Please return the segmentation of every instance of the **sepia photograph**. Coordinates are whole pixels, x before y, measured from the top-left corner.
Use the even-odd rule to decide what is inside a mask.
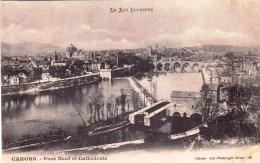
[[[260,161],[260,1],[256,0],[106,0],[90,0],[88,1],[1,1],[1,8],[1,154],[3,163],[28,162],[32,163],[63,162],[141,162],[206,162],[251,163]]]

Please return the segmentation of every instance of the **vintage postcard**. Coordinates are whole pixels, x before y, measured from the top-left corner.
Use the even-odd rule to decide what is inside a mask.
[[[110,0],[98,1],[90,0],[88,1],[1,1],[1,8],[1,162],[6,163],[24,162],[36,163],[59,162],[174,162],[205,162],[209,163],[228,162],[250,163],[259,162],[260,156],[260,0]]]

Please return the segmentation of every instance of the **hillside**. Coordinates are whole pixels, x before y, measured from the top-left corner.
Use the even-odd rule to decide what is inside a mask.
[[[258,53],[260,53],[260,45],[256,46],[241,46],[225,45],[203,45],[199,46],[191,47],[189,48],[195,51],[204,50],[202,51],[209,52],[225,52],[223,53],[232,52],[246,52],[250,51]]]
[[[2,42],[1,45],[1,55],[4,56],[22,56],[26,55],[31,56],[36,55],[41,52],[49,53],[51,52],[63,50],[63,49],[57,46],[46,44],[41,43],[29,42],[13,44],[6,43]]]

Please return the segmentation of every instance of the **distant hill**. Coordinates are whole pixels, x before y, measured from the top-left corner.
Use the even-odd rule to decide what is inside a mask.
[[[190,49],[197,51],[202,50],[206,52],[225,52],[223,53],[232,52],[246,52],[250,51],[258,53],[260,53],[260,45],[252,46],[241,46],[225,45],[202,45],[200,46],[190,47]]]
[[[50,53],[55,51],[65,50],[60,47],[52,45],[41,43],[29,42],[12,44],[1,42],[1,55],[4,56],[22,56],[26,55],[28,56],[32,56],[36,55],[41,52]]]

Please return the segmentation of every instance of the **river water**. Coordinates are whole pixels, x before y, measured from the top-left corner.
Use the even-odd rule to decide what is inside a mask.
[[[61,129],[69,131],[71,133],[75,133],[77,126],[82,124],[81,118],[75,115],[75,108],[74,110],[75,103],[79,103],[82,107],[81,108],[83,113],[82,115],[87,124],[91,115],[88,108],[89,98],[89,94],[96,89],[103,88],[104,99],[105,104],[112,94],[114,97],[117,97],[121,94],[120,89],[131,89],[129,81],[125,79],[116,79],[112,81],[104,81],[97,83],[75,87],[50,91],[42,92],[35,94],[27,94],[11,96],[2,96],[2,126],[3,140],[7,139],[12,140],[17,140],[28,134],[35,136],[41,133],[47,133]],[[104,117],[108,117],[106,115],[106,107],[104,110]],[[132,108],[130,105],[129,109],[131,112]],[[120,107],[119,105],[119,115],[120,113]]]
[[[111,97],[112,94],[114,98],[120,96],[121,92],[121,89],[127,90],[132,89],[128,80],[126,79],[115,79],[112,81],[104,81],[87,85],[56,90],[42,92],[35,94],[27,94],[11,96],[2,96],[2,137],[4,141],[7,140],[17,141],[27,135],[36,136],[41,133],[44,134],[57,131],[61,129],[67,131],[71,134],[76,134],[77,126],[83,124],[79,116],[75,116],[75,102],[80,104],[83,113],[82,115],[87,124],[90,119],[91,115],[88,107],[89,101],[89,94],[95,90],[102,87],[103,89],[104,98],[105,104]],[[164,99],[170,100],[170,97],[173,90],[180,91],[191,91],[198,92],[203,84],[201,74],[197,73],[187,74],[173,74],[169,73],[164,75],[154,76],[151,82],[145,77],[139,80],[139,83],[150,92],[159,100]],[[146,136],[142,131],[130,130],[126,127],[125,129],[102,136],[95,141],[82,141],[78,144],[72,143],[62,147],[60,147],[61,149],[68,148],[111,143],[138,139],[142,139]],[[107,117],[106,106],[104,109],[104,117]],[[132,104],[130,104],[129,111],[133,110]],[[120,111],[121,106],[119,106],[119,115]],[[126,105],[126,109],[128,112],[128,108]]]
[[[147,77],[143,77],[142,79],[139,79],[139,83],[152,94],[153,97],[158,100],[164,99],[170,101],[171,99],[171,95],[172,91],[185,91],[196,92],[200,92],[201,88],[203,84],[203,79],[201,73],[164,73],[166,74],[155,75],[153,76],[151,81],[149,81]]]

